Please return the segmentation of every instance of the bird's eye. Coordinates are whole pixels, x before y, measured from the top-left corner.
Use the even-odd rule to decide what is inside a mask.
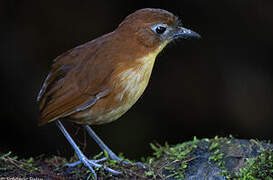
[[[165,33],[167,29],[167,25],[165,24],[157,24],[151,27],[151,28],[155,33],[160,35]]]
[[[159,34],[163,34],[165,32],[166,28],[167,27],[159,26],[156,28],[156,33]]]

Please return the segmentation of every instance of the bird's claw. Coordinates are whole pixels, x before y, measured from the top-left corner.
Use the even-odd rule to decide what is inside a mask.
[[[139,166],[140,167],[146,169],[147,168],[143,163],[139,162],[135,162],[133,163],[125,161],[119,161],[122,163],[128,165],[130,164]]]
[[[140,162],[136,162],[132,163],[121,159],[113,153],[111,151],[109,154],[109,158],[112,160],[114,160],[118,162],[120,162],[126,165],[130,165],[130,164],[139,166],[140,167],[146,169],[147,168],[144,164]]]
[[[64,166],[70,167],[73,167],[78,165],[82,163],[80,160],[78,161],[77,161],[73,163],[69,163]],[[87,158],[87,161],[90,161],[92,163],[98,163],[106,160],[108,158],[105,157],[97,160],[88,160]]]
[[[97,179],[97,176],[95,172],[94,168],[100,168],[102,167],[107,171],[115,175],[117,175],[121,174],[121,172],[114,170],[103,165],[97,163],[107,160],[106,159],[105,157],[97,160],[90,160],[85,157],[80,160],[76,162],[67,164],[65,165],[69,167],[74,167],[80,164],[83,164],[90,170],[94,177],[94,179]]]
[[[147,169],[147,168],[143,163],[139,162],[135,162],[134,164],[139,166],[145,169]]]

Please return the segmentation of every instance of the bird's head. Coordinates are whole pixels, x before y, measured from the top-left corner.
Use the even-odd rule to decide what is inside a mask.
[[[118,31],[126,32],[127,36],[131,36],[132,40],[135,37],[142,44],[147,47],[152,47],[156,48],[159,46],[163,47],[170,42],[175,39],[181,38],[183,39],[196,38],[200,38],[200,35],[195,32],[190,30],[183,27],[179,19],[171,13],[165,10],[159,9],[144,8],[146,9],[141,9],[133,13],[126,17],[118,27]]]

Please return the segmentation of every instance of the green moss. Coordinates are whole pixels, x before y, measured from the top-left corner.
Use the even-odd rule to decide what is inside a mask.
[[[156,179],[156,175],[154,171],[153,170],[149,170],[145,172],[145,176],[148,177],[152,177],[150,178]]]
[[[164,162],[166,162],[163,169],[168,172],[166,178],[173,177],[179,179],[183,179],[186,171],[188,167],[188,162],[195,158],[193,157],[189,158],[190,153],[197,148],[203,148],[198,144],[201,142],[205,142],[209,143],[207,147],[202,147],[208,150],[211,154],[208,160],[212,163],[217,163],[220,168],[225,172],[227,172],[225,168],[225,162],[222,160],[225,158],[224,154],[220,151],[223,146],[221,145],[224,141],[227,145],[231,143],[231,139],[216,136],[212,139],[205,138],[203,139],[197,139],[196,137],[191,141],[185,142],[174,146],[170,146],[166,142],[164,147],[158,144],[149,144],[154,151],[154,157],[147,158],[146,163],[150,165],[154,164],[157,159],[162,159],[165,157],[169,158]],[[157,173],[153,173],[150,172],[146,175],[155,174]],[[225,173],[227,177],[229,174]]]
[[[230,175],[227,170],[225,164],[224,157],[225,159],[225,154],[219,151],[223,148],[224,145],[228,145],[227,146],[231,144],[231,140],[228,139],[228,138],[215,136],[216,137],[209,142],[211,143],[208,149],[211,153],[208,160],[213,163],[217,163],[218,167],[222,170],[221,171],[219,174],[229,179]]]
[[[17,156],[13,156],[11,151],[9,152],[0,156],[0,160],[10,163],[8,164],[11,164],[5,167],[1,167],[1,170],[6,170],[14,168],[14,167],[22,169],[28,172],[32,172],[37,170],[36,166],[35,168],[35,163],[33,158],[31,157],[27,159],[20,159],[19,161]]]
[[[209,161],[214,162],[218,162],[218,165],[223,165],[222,161],[224,157],[224,154],[221,152],[220,151],[223,147],[223,142],[227,142],[225,143],[230,144],[231,142],[232,141],[228,141],[227,138],[221,137],[220,139],[218,136],[214,136],[216,137],[210,141],[209,140],[210,145],[208,149],[208,150],[211,154],[210,153]]]
[[[174,179],[182,179],[196,175],[200,169],[205,169],[198,176],[206,178],[221,174],[225,179],[232,180],[273,180],[273,159],[272,144],[268,144],[255,140],[242,140],[215,136],[212,140],[207,138],[201,139],[194,138],[192,141],[186,142],[172,146],[167,143],[162,146],[158,144],[149,144],[154,151],[152,156],[147,158],[141,158],[147,169],[143,169],[127,159],[122,154],[118,154],[121,159],[132,163],[126,164],[108,159],[100,164],[116,170],[123,173],[121,177],[114,177],[111,173],[107,173],[103,168],[94,168],[98,176],[107,179],[119,178],[124,179],[165,179],[169,178]],[[23,177],[31,177],[34,175],[38,177],[44,177],[44,172],[50,170],[52,179],[58,174],[62,174],[69,179],[93,179],[92,173],[82,165],[71,169],[72,173],[67,175],[67,169],[63,165],[67,163],[67,159],[56,156],[49,158],[40,157],[36,158],[20,159],[10,153],[0,155],[0,173],[10,174],[8,173],[19,174]],[[99,159],[108,156],[107,152],[102,152],[90,159]],[[70,162],[74,162],[77,158],[70,160]],[[259,151],[259,157],[257,155]]]
[[[197,144],[201,141],[195,137],[193,137],[195,138],[191,141],[175,145],[176,146],[170,146],[166,141],[165,146],[162,146],[158,144],[150,144],[151,147],[154,151],[153,155],[155,156],[153,157],[148,157],[146,161],[147,165],[151,165],[157,160],[155,159],[164,159],[163,161],[166,163],[159,168],[162,169],[162,171],[167,171],[168,175],[163,178],[168,178],[173,177],[178,179],[182,179],[184,178],[184,174],[188,166],[187,164],[188,162],[188,156],[192,151],[193,149],[197,148]],[[146,174],[146,176],[151,177],[151,176],[156,177],[157,172],[155,172],[151,170],[149,170]],[[165,160],[164,158],[168,157]]]
[[[248,180],[260,179],[273,180],[272,177],[273,169],[272,150],[270,155],[269,151],[267,155],[262,153],[255,159],[241,157],[239,152],[243,152],[243,148],[251,148],[255,145],[255,146],[262,147],[257,140],[253,145],[248,146],[244,144],[236,144],[239,142],[237,140],[233,140],[233,136],[228,138],[215,136],[213,139],[202,139],[200,140],[195,137],[192,141],[187,142],[171,146],[167,143],[163,146],[156,144],[152,144],[150,145],[154,152],[154,157],[150,157],[146,159],[146,163],[154,167],[158,161],[166,163],[163,165],[158,165],[160,166],[165,177],[163,178],[169,178],[173,177],[179,179],[185,178],[185,174],[188,169],[188,162],[192,160],[195,156],[193,150],[197,148],[209,152],[208,163],[218,166],[222,170],[218,173],[227,179]],[[228,171],[226,167],[227,160],[234,155],[247,160],[247,165],[237,173],[236,178],[233,171]],[[152,170],[156,169],[156,167],[149,170],[146,174],[146,176],[151,177],[157,176],[160,173]],[[241,165],[237,167],[241,169]],[[263,167],[260,165],[263,164]]]
[[[234,179],[239,180],[260,180],[258,179],[272,180],[273,178],[273,151],[271,150],[264,150],[259,153],[261,154],[255,158],[246,158],[246,163],[244,168],[241,168]]]

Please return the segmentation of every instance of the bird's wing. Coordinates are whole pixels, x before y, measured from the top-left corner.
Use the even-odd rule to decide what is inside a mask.
[[[55,62],[52,66],[51,72],[48,75],[36,100],[40,101],[40,110],[41,118],[40,125],[47,123],[72,114],[75,112],[83,110],[93,105],[98,100],[109,93],[109,87],[107,87],[107,82],[112,71],[111,68],[103,68],[100,66],[107,66],[108,61],[102,60],[96,56],[96,46],[88,44],[86,44],[69,51],[56,58]],[[98,69],[103,70],[98,73]]]

